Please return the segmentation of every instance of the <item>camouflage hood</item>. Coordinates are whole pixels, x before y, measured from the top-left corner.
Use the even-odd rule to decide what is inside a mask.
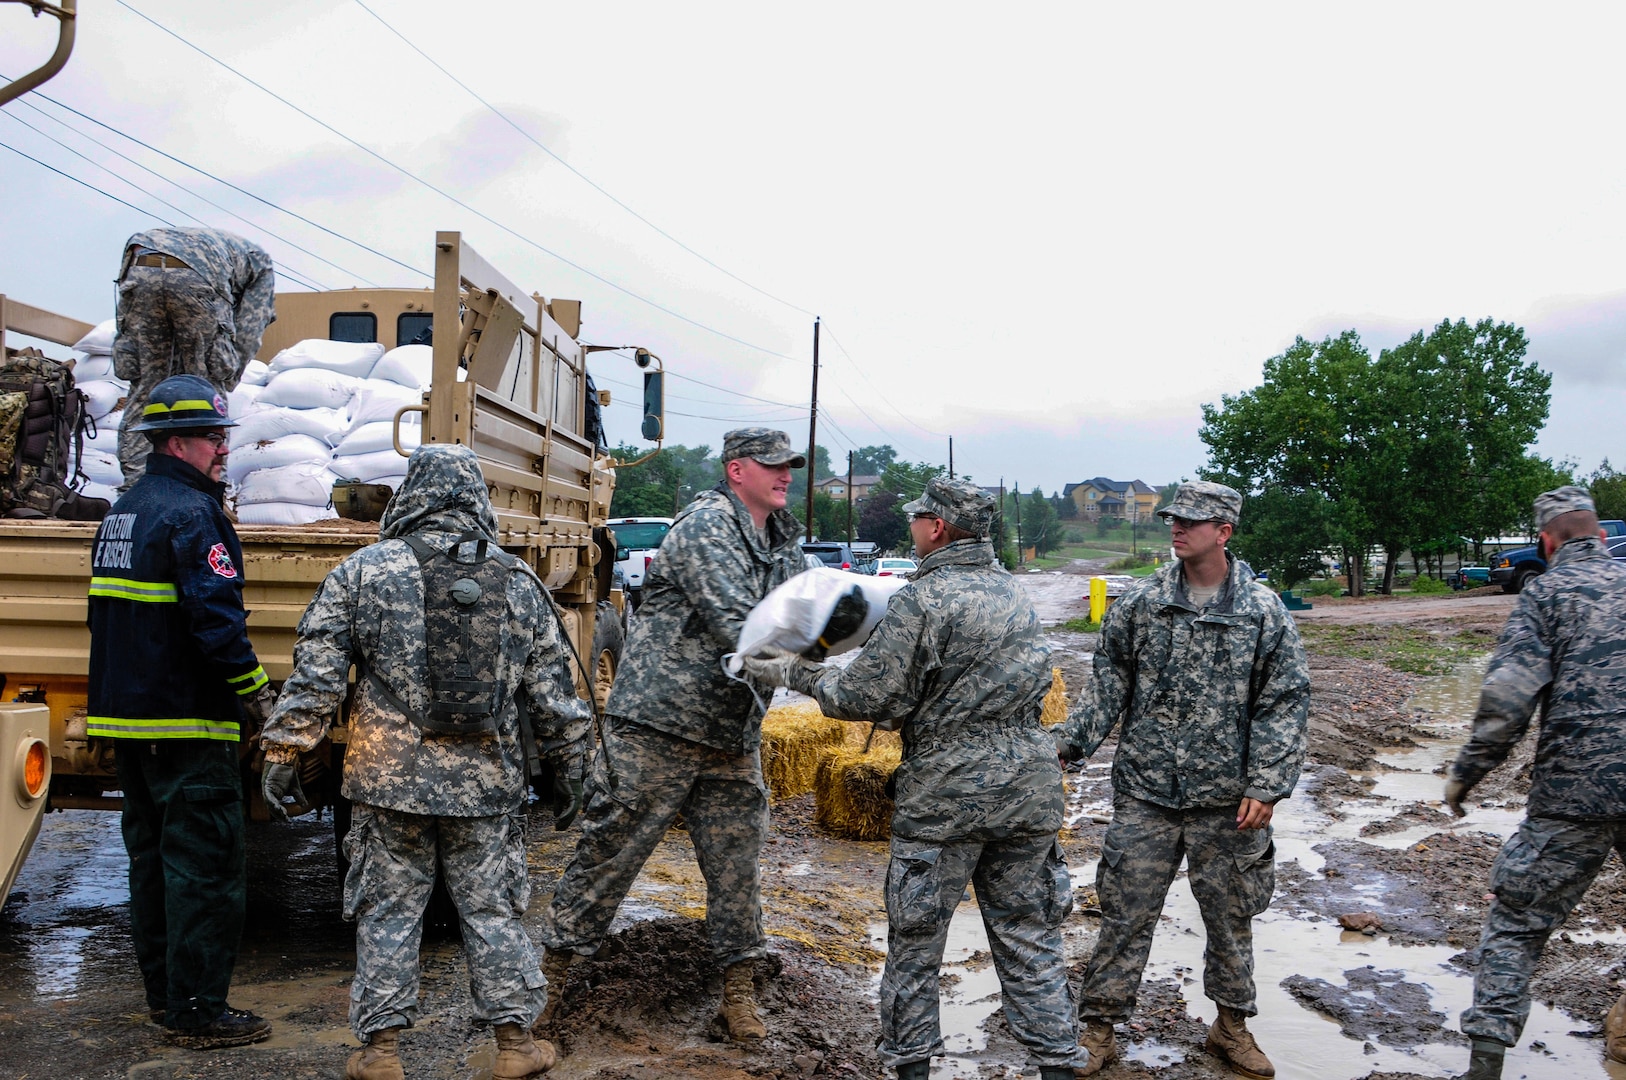
[[[453,444],[424,444],[412,453],[405,479],[385,510],[379,533],[380,539],[393,539],[423,531],[439,531],[459,534],[473,532],[497,541],[497,524],[478,459],[469,447]]]

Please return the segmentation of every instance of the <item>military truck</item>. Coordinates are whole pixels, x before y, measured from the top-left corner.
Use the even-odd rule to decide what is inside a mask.
[[[547,586],[575,652],[578,692],[604,702],[622,644],[621,596],[611,588],[616,542],[606,523],[616,474],[595,424],[608,395],[592,389],[586,357],[600,347],[579,344],[580,303],[521,291],[453,232],[436,233],[433,288],[279,293],[260,357],[268,359],[285,346],[311,336],[376,341],[386,346],[432,337],[432,378],[421,405],[407,405],[395,415],[397,449],[404,414],[421,412],[422,441],[469,444],[482,461],[504,549],[524,558]],[[32,834],[44,809],[120,808],[110,740],[87,736],[86,712],[89,635],[85,624],[94,522],[0,519],[0,697],[39,707],[0,727],[0,786],[23,792],[25,765],[48,781],[48,795],[25,802],[25,815],[0,816],[0,831]],[[250,638],[268,675],[278,684],[290,674],[298,620],[325,575],[347,555],[376,538],[377,524],[339,519],[294,527],[240,525]],[[7,330],[66,347],[92,329],[91,325],[0,297],[0,348]],[[333,806],[336,830],[348,828],[348,808],[336,793],[347,729],[341,714],[328,741],[302,767],[312,801]],[[641,348],[634,357],[645,372],[644,433],[658,444],[662,427],[661,361]],[[251,747],[242,747],[251,814],[263,816]],[[9,885],[28,848],[0,834],[0,857],[12,863],[4,879]],[[41,763],[40,741],[48,743],[49,760]]]

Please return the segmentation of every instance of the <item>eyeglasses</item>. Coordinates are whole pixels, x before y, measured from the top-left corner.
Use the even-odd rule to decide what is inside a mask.
[[[1201,524],[1214,523],[1219,523],[1213,519],[1190,519],[1171,515],[1164,520],[1171,528],[1177,526],[1182,529],[1188,531]]]
[[[915,512],[908,515],[910,523],[920,520],[937,520],[938,516],[934,514],[923,512]]]
[[[214,449],[218,450],[228,442],[228,435],[222,432],[214,432],[194,433],[188,432],[180,436],[184,438],[194,438],[206,440],[211,443]]]

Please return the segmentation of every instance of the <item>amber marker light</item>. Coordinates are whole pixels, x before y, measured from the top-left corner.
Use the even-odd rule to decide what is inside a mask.
[[[19,795],[26,802],[40,798],[45,792],[49,771],[49,757],[46,745],[42,740],[36,738],[27,741],[20,751],[22,759],[22,767],[19,771]]]

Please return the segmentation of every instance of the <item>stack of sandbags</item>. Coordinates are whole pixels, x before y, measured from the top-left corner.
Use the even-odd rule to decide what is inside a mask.
[[[406,473],[407,458],[395,450],[396,414],[404,407],[421,406],[430,378],[431,347],[411,344],[391,350],[379,359],[370,377],[361,385],[349,408],[349,427],[335,445],[332,467],[338,474],[367,483],[381,483],[397,489]],[[409,453],[421,443],[422,413],[415,411],[402,414],[399,430],[400,448]]]
[[[844,744],[850,724],[825,717],[815,702],[806,700],[791,704],[776,705],[769,709],[763,720],[761,757],[764,777],[772,797],[779,800],[797,797],[813,790],[820,761],[826,753]]]
[[[88,481],[81,490],[86,495],[111,501],[117,498],[117,489],[123,482],[122,470],[118,460],[118,432],[130,384],[114,376],[112,355],[117,323],[110,319],[98,325],[75,344],[74,349],[81,355],[75,359],[73,372],[76,386],[86,396],[86,410],[92,422],[86,428],[79,473]]]
[[[234,395],[236,427],[232,428],[228,476],[234,487],[237,519],[244,524],[297,525],[337,516],[331,507],[331,486],[338,477],[331,469],[332,448],[350,425],[349,406],[383,352],[382,345],[309,339],[279,352],[262,375],[251,364]]]

